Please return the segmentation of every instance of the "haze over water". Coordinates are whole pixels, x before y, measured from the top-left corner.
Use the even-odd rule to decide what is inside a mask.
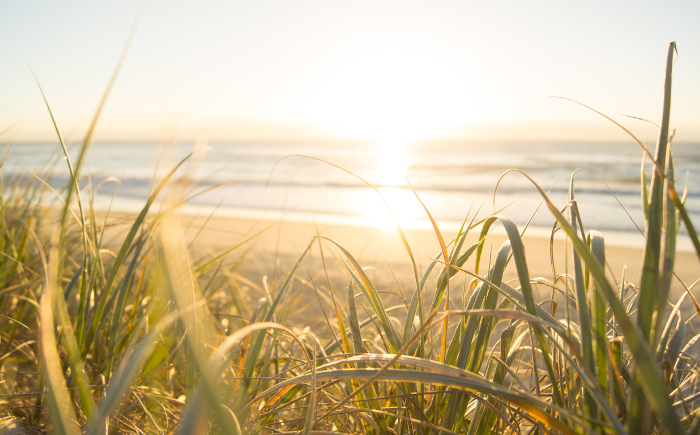
[[[189,213],[209,214],[215,209],[218,216],[292,220],[322,223],[339,223],[368,226],[394,231],[395,225],[378,194],[356,177],[338,168],[300,155],[317,158],[343,167],[377,187],[387,201],[403,228],[430,228],[428,217],[406,183],[407,178],[442,229],[455,230],[469,214],[484,217],[494,212],[494,191],[501,176],[509,169],[521,169],[546,190],[559,208],[566,206],[570,177],[576,169],[575,190],[585,229],[603,231],[609,243],[640,247],[643,239],[622,205],[640,228],[644,230],[640,193],[641,150],[633,143],[585,143],[487,142],[443,141],[407,143],[398,141],[378,143],[344,141],[270,142],[238,141],[238,142],[198,144],[201,149],[179,173],[189,180],[189,192],[199,192],[219,184],[235,182],[192,199],[187,209]],[[164,146],[153,143],[96,143],[85,166],[92,175],[93,186],[113,176],[122,181],[106,181],[98,191],[97,206],[106,209],[116,188],[113,210],[136,211],[144,205],[156,172],[160,178],[195,147],[193,142]],[[12,147],[3,171],[5,180],[14,175],[27,175],[24,169],[37,173],[50,173],[50,184],[57,188],[65,187],[68,173],[58,144],[18,144]],[[502,179],[495,197],[495,210],[511,205],[501,212],[523,228],[538,207],[540,199],[531,185],[522,175],[512,172]],[[700,146],[696,144],[673,144],[679,191],[684,184],[687,171],[690,175],[686,206],[696,224],[700,224],[700,186],[696,178],[700,172]],[[535,216],[530,234],[548,235],[555,220],[544,206]],[[688,247],[682,236],[681,249]],[[647,162],[647,175],[651,175],[651,167]]]

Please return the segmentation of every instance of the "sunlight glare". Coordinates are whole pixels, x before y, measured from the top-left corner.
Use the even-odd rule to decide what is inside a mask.
[[[405,141],[393,139],[395,140],[383,140],[378,143],[377,159],[378,161],[378,184],[386,186],[395,186],[405,184],[405,180],[406,172],[409,166],[409,159]]]
[[[383,187],[378,189],[387,202],[399,223],[402,227],[406,227],[409,223],[415,212],[414,198],[409,191],[395,187]],[[397,227],[396,222],[379,196],[373,191],[368,191],[366,201],[363,202],[364,206],[364,212],[368,219],[370,226],[381,229],[388,232],[396,231]]]
[[[381,137],[388,131],[401,132],[402,136],[412,140],[436,137],[465,122],[479,122],[481,112],[474,97],[469,80],[461,74],[450,59],[440,53],[439,49],[406,39],[381,40],[377,42],[360,46],[348,51],[318,74],[318,79],[304,93],[304,102],[300,112],[310,124],[321,125],[330,131],[341,136],[366,139]]]

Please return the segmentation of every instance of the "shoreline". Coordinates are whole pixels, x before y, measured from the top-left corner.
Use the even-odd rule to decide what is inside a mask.
[[[249,263],[261,263],[254,267],[261,274],[273,273],[265,268],[265,264],[274,259],[274,269],[285,273],[284,264],[294,262],[317,233],[336,241],[351,253],[364,268],[386,263],[404,275],[400,281],[412,285],[414,279],[409,256],[397,232],[359,226],[323,223],[299,222],[284,220],[258,220],[214,215],[210,217],[182,214],[180,224],[189,243],[198,255],[219,253],[243,243],[238,249],[246,252]],[[638,284],[641,271],[642,249],[606,245],[606,272],[612,283],[619,285],[624,267],[627,282]],[[523,240],[531,279],[542,277],[553,282],[554,275],[550,260],[550,239],[537,235],[526,234]],[[404,231],[415,260],[420,275],[435,257],[440,255],[440,245],[433,230],[409,229]],[[698,258],[694,253],[677,252],[674,270],[688,287],[698,278]],[[505,233],[495,231],[486,237],[480,274],[484,274],[489,255],[494,255],[506,239]],[[554,255],[557,275],[564,273],[566,260],[566,243],[563,237],[554,237]],[[504,281],[517,279],[517,271],[512,261],[505,271]],[[675,300],[684,290],[682,284],[674,279],[670,296]],[[462,252],[477,240],[480,229],[476,228],[468,236]],[[324,255],[329,258],[337,253],[330,243],[324,243]],[[456,236],[457,231],[443,230],[443,238],[447,244]],[[473,271],[474,262],[473,256],[464,266]],[[112,218],[117,215],[126,217],[130,214],[117,213]]]
[[[303,224],[312,226],[314,222],[321,227],[335,227],[358,228],[391,233],[396,230],[385,230],[374,225],[371,217],[338,215],[326,213],[299,212],[292,210],[286,211],[271,209],[258,209],[223,207],[200,204],[185,204],[182,208],[182,215],[202,220],[211,215],[216,219],[224,219],[245,222],[265,221],[270,222],[282,221],[292,224]],[[628,231],[594,228],[586,228],[600,230],[605,236],[606,246],[624,249],[643,250],[645,243],[644,235],[637,231]],[[126,215],[134,215],[139,213],[144,204],[144,200],[140,198],[122,198],[118,202],[113,204],[111,214]],[[421,220],[413,219],[402,223],[402,228],[407,232],[426,232],[434,234],[430,221],[426,218]],[[676,247],[678,253],[696,254],[693,245],[686,233],[682,232],[678,235]],[[552,228],[530,224],[525,237],[530,238],[550,238]],[[437,223],[441,231],[446,234],[456,234],[462,225],[461,221],[439,219]],[[500,225],[495,227],[492,233],[505,236],[505,232]],[[555,240],[562,241],[566,238],[561,231],[555,234]],[[163,204],[157,200],[152,207],[153,211]],[[107,208],[105,204],[101,204],[99,213],[103,214]],[[508,217],[508,210],[500,214]],[[515,222],[520,229],[525,225]],[[682,229],[686,228],[681,224]]]

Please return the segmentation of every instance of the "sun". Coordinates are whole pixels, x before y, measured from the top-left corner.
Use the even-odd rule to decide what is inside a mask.
[[[480,120],[480,111],[467,78],[460,74],[451,59],[446,58],[438,49],[406,39],[393,39],[350,50],[317,75],[317,80],[306,94],[300,111],[305,120],[345,137],[368,139],[384,138],[397,135],[411,140],[434,138],[465,122],[476,122]]]

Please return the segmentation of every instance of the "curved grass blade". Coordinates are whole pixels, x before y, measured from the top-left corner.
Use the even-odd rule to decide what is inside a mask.
[[[68,362],[71,368],[72,378],[74,384],[77,390],[81,405],[81,410],[89,420],[96,415],[97,408],[89,386],[90,385],[85,372],[83,362],[67,308],[65,298],[61,292],[56,292],[53,296],[57,322],[61,329],[62,336],[65,346],[65,350],[68,355]]]
[[[61,233],[59,239],[62,243],[65,236],[65,232],[67,228],[66,221],[69,211],[74,214],[70,206],[73,190],[75,190],[79,212],[79,222],[82,232],[81,232],[83,244],[82,279],[80,285],[80,293],[77,323],[79,338],[82,338],[82,333],[84,326],[85,317],[87,313],[87,282],[88,256],[90,252],[88,248],[88,236],[86,226],[86,218],[85,214],[77,176],[77,169],[74,170],[69,154],[59,130],[52,112],[42,88],[34,74],[34,77],[48,111],[64,155],[69,172],[70,178],[63,210],[59,228]],[[81,159],[87,145],[87,139],[81,151]],[[91,135],[91,131],[87,134]],[[91,408],[88,409],[92,412]]]
[[[662,116],[656,151],[653,161],[657,170],[651,175],[649,207],[647,213],[647,233],[639,292],[637,322],[645,340],[649,343],[650,349],[654,351],[659,331],[655,331],[654,319],[662,316],[659,312],[660,307],[658,302],[662,292],[661,262],[664,257],[662,250],[662,239],[665,228],[664,218],[667,201],[667,193],[665,173],[669,132],[673,57],[676,43],[672,42],[669,47],[667,58]],[[642,388],[635,381],[632,386],[632,399],[630,405],[630,428],[632,432],[644,434],[651,434],[653,422],[651,417],[647,410],[648,406],[642,395],[634,393]],[[663,173],[658,169],[664,169]]]
[[[284,157],[276,162],[270,172],[270,178],[276,166],[283,160],[290,157],[299,157],[313,160],[332,166],[345,172],[356,178],[376,192],[379,196],[395,223],[400,238],[408,255],[413,269],[414,278],[416,287],[416,291],[420,291],[420,284],[417,265],[416,264],[414,255],[403,230],[396,217],[381,193],[375,186],[356,174],[340,166],[318,158],[302,155],[290,155]],[[423,318],[422,299],[420,295],[417,299],[419,308],[419,315],[422,322]]]
[[[577,364],[576,360],[583,361],[581,354],[577,351],[578,345],[570,336],[568,331],[552,319],[559,327],[555,328],[553,324],[542,318],[548,316],[547,312],[539,307],[546,316],[536,317],[525,311],[509,310],[505,309],[495,310],[479,310],[451,311],[444,313],[445,315],[493,317],[503,319],[510,319],[518,321],[525,321],[532,325],[538,325],[550,327],[541,329],[550,339],[552,344],[557,348],[568,362],[573,370],[583,379],[592,395],[604,412],[619,434],[626,434],[624,428],[607,402],[597,383],[594,371],[589,369],[584,365]],[[518,348],[529,333],[525,331],[512,346]],[[518,351],[511,351],[506,361],[506,366],[512,364],[513,358]],[[557,336],[567,344],[572,352],[567,352],[560,343],[556,340]],[[528,392],[530,387],[524,387]],[[555,332],[556,336],[551,332]]]
[[[125,309],[129,289],[136,266],[140,259],[141,251],[149,238],[145,237],[138,246],[128,267],[126,274],[122,279],[120,287],[116,296],[116,301],[111,322],[109,341],[108,360],[106,374],[108,381],[111,374],[115,356],[114,350],[116,346],[119,326],[119,322]]]
[[[76,164],[72,167],[66,148],[42,90],[40,90],[48,109],[67,162],[71,178],[67,191],[64,210],[61,219],[60,230],[64,232],[65,223],[74,186],[80,212],[81,224],[83,231],[84,252],[83,263],[83,278],[81,285],[80,311],[78,323],[78,340],[82,342],[85,326],[82,322],[86,320],[87,312],[87,295],[85,289],[87,282],[87,266],[88,244],[85,226],[85,216],[83,210],[78,183],[78,178],[83,161],[93,137],[96,126],[107,99],[123,65],[136,32],[143,8],[143,3],[137,14],[119,60],[107,86],[83,141]]]
[[[156,337],[176,322],[180,316],[186,312],[176,313],[162,319],[150,328],[149,332],[145,335],[129,358],[124,358],[116,369],[108,386],[105,397],[100,402],[98,412],[96,416],[89,424],[87,435],[98,435],[103,430],[106,419],[114,412],[127,396],[128,392],[141,372],[141,367],[150,356],[156,347]]]
[[[542,410],[549,408],[565,415],[574,421],[577,417],[567,411],[540,400],[533,396],[518,392],[511,391],[491,382],[463,377],[458,375],[425,371],[389,369],[380,374],[381,369],[337,369],[339,370],[316,371],[316,382],[342,379],[392,381],[390,382],[409,382],[440,385],[477,392],[497,397],[518,406],[527,412],[530,416],[543,424],[548,428],[567,434],[577,433],[571,428]],[[310,381],[312,374],[305,374],[279,383],[260,395],[265,396],[287,386]],[[587,432],[592,433],[585,425],[580,424],[581,428]]]
[[[311,240],[304,251],[302,252],[297,261],[289,272],[279,291],[270,305],[269,309],[265,315],[264,322],[270,322],[274,319],[274,315],[278,305],[284,295],[288,295],[291,282],[295,272],[315,242],[315,236]],[[254,342],[246,357],[244,371],[244,378],[250,378],[254,372],[255,366],[260,356],[264,342],[265,334],[260,334],[250,340]]]
[[[545,201],[550,211],[568,236],[583,261],[589,269],[591,274],[599,286],[618,323],[618,328],[623,335],[635,361],[635,370],[645,396],[652,406],[657,416],[668,432],[673,433],[684,434],[685,430],[674,410],[666,392],[664,384],[656,368],[648,343],[632,321],[613,288],[607,279],[604,270],[599,267],[596,260],[574,230],[537,183],[520,170],[511,170],[524,176],[537,190],[540,195]]]
[[[198,389],[196,396],[207,399],[200,402],[194,400],[193,405],[189,406],[185,416],[186,421],[198,418],[204,408],[206,408],[206,402],[210,402],[213,405],[217,415],[222,413],[226,410],[221,409],[220,401],[217,396],[216,391],[216,383],[230,362],[233,355],[228,355],[231,351],[236,349],[238,344],[246,337],[253,334],[270,329],[286,333],[297,343],[304,352],[307,359],[307,365],[313,370],[315,370],[315,355],[313,361],[306,351],[306,346],[299,339],[293,331],[281,325],[270,322],[258,322],[238,330],[228,337],[217,349],[212,356],[205,364],[201,360],[198,364],[202,364],[202,383]],[[235,431],[235,427],[229,427],[230,433],[241,433]],[[218,418],[230,417],[224,413],[224,414]]]
[[[418,200],[428,216],[434,231],[438,239],[445,264],[443,272],[444,276],[451,276],[450,263],[450,259],[444,239],[432,215],[406,177],[405,178],[407,184]],[[447,347],[447,317],[443,325],[440,352],[440,361],[445,362],[445,354]],[[445,278],[446,286],[446,291],[445,310],[449,310],[450,296],[450,280]]]
[[[509,219],[501,216],[493,216],[486,220],[482,234],[494,221],[499,220],[506,232],[510,241],[519,281],[525,304],[527,311],[533,315],[537,316],[538,312],[534,299],[525,253],[525,249],[519,232],[516,225]],[[547,343],[540,325],[534,324],[533,329],[538,341],[551,383],[555,402],[559,405],[563,407],[563,399],[556,381],[556,377]]]
[[[657,307],[660,266],[662,233],[664,232],[664,198],[667,192],[664,188],[665,170],[660,173],[656,171],[652,174],[650,187],[651,195],[649,206],[646,244],[644,252],[644,260],[640,285],[638,312],[638,323],[645,338],[652,344],[652,319]],[[657,168],[666,169],[670,113],[673,55],[675,50],[675,43],[671,43],[668,51],[664,92],[664,100],[662,120],[654,161]]]
[[[86,333],[85,339],[82,343],[81,350],[83,356],[86,355],[96,333],[102,325],[104,318],[103,314],[107,301],[111,299],[111,291],[118,272],[132,246],[132,244],[137,233],[148,213],[150,208],[161,191],[167,184],[175,173],[196,151],[193,151],[178,163],[161,181],[149,197],[146,203],[132,225],[126,237],[123,242],[115,260],[111,268],[103,290],[98,299],[95,312]]]
[[[354,389],[353,392],[346,396],[343,400],[336,404],[328,411],[323,415],[316,420],[319,420],[325,418],[331,413],[342,406],[354,397],[370,387],[370,391],[374,381],[378,380],[380,376],[384,373],[404,354],[408,351],[413,344],[417,341],[428,331],[432,321],[437,314],[437,311],[433,310],[427,318],[425,322],[412,338],[409,342],[408,342],[400,349],[396,353],[388,363],[378,370],[358,388]]]
[[[478,333],[468,370],[475,372],[481,365],[489,344],[489,340],[495,324],[490,321],[485,322],[481,322]],[[488,279],[494,286],[500,286],[511,252],[511,248],[510,241],[506,241],[501,247],[489,272]],[[488,310],[495,309],[499,292],[492,287],[484,285],[488,290],[482,308]],[[464,357],[468,356],[468,349],[463,345],[462,350],[464,354],[460,353],[460,357]],[[459,365],[463,362],[466,363],[466,360],[459,360],[458,367],[466,368],[467,366]]]
[[[324,236],[314,236],[329,241],[338,247],[352,265],[360,279],[364,293],[370,302],[380,321],[387,337],[392,351],[396,352],[401,348],[402,344],[401,340],[393,324],[389,319],[380,297],[375,288],[355,258],[341,245],[337,242]]]

